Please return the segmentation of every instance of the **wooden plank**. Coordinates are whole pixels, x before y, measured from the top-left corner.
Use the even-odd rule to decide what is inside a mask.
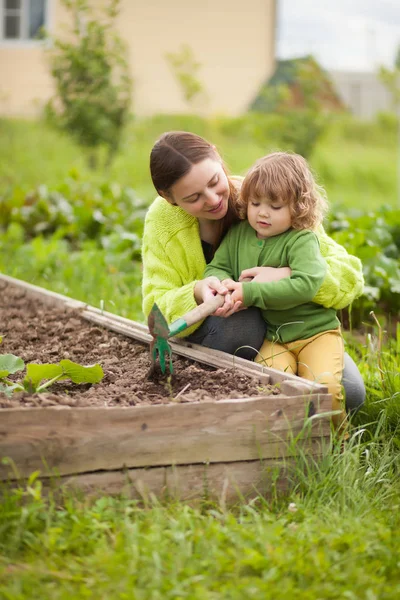
[[[66,306],[74,309],[85,308],[87,305],[83,302],[60,294],[15,278],[8,276],[4,274],[0,274],[0,281],[16,286],[23,290],[32,297],[35,297],[45,304],[53,306],[60,306],[58,307]]]
[[[326,393],[326,387],[321,385],[278,370],[255,363],[217,350],[210,349],[179,339],[175,338],[170,343],[172,349],[175,354],[213,366],[224,368],[237,368],[241,373],[259,378],[264,383],[276,384],[285,381],[300,382],[319,393]],[[31,295],[50,305],[63,306],[79,310],[82,318],[91,321],[108,329],[148,344],[152,339],[146,326],[126,318],[96,308],[79,301],[11,277],[0,274],[0,280],[19,287]]]
[[[207,462],[212,463],[274,458],[289,454],[286,439],[291,435],[297,435],[303,424],[306,410],[310,410],[314,425],[310,434],[314,441],[329,434],[329,418],[325,413],[331,409],[331,395],[325,394],[309,398],[273,396],[261,398],[150,406],[137,406],[129,408],[64,408],[2,409],[0,425],[0,457],[11,457],[18,472],[13,474],[8,465],[0,464],[0,480],[19,476],[23,477],[38,469],[47,477],[56,471],[61,475],[101,470]]]
[[[154,497],[161,501],[166,500],[192,502],[210,500],[219,504],[222,508],[243,500],[249,500],[260,495],[269,497],[276,490],[283,492],[289,487],[288,475],[297,462],[293,459],[284,460],[254,461],[181,466],[128,469],[117,471],[89,473],[43,480],[44,490],[76,492],[85,496],[120,495],[133,499],[140,500],[146,504],[151,504]]]

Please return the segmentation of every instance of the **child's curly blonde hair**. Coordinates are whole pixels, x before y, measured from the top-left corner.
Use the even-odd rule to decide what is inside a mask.
[[[272,202],[282,201],[289,204],[293,229],[316,229],[321,223],[328,207],[325,190],[317,184],[305,159],[297,154],[285,152],[274,152],[258,160],[246,175],[242,184],[239,203],[242,218],[246,218],[247,208],[249,201],[267,198]]]

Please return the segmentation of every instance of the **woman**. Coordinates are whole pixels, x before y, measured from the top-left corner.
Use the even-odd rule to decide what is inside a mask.
[[[151,150],[150,169],[153,183],[159,195],[150,207],[146,216],[143,240],[143,311],[147,317],[155,301],[169,323],[217,293],[225,295],[225,304],[202,323],[193,326],[180,334],[193,342],[253,360],[264,340],[266,327],[258,308],[243,309],[239,302],[233,303],[231,295],[216,277],[203,278],[203,272],[229,227],[239,221],[238,206],[241,178],[229,176],[222,160],[215,147],[199,136],[186,132],[169,132],[162,135]],[[350,255],[321,229],[317,232],[322,253],[328,265],[327,275],[313,302],[338,310],[349,304],[362,293],[363,281],[360,260]],[[357,367],[346,353],[343,380],[347,409],[352,412],[361,406],[365,397],[365,388]],[[256,281],[262,282],[275,280],[290,276],[290,268],[255,267],[250,265],[241,273],[241,278],[251,277]]]

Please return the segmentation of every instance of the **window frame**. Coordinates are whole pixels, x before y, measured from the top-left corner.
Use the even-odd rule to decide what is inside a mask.
[[[22,37],[10,39],[6,39],[4,36],[5,0],[0,0],[0,47],[35,47],[40,46],[46,43],[45,40],[39,39],[34,39],[26,37]],[[28,15],[30,0],[21,0],[21,31],[24,35],[29,31]],[[51,28],[51,8],[52,0],[46,0],[45,5],[45,14],[44,25],[48,32]]]

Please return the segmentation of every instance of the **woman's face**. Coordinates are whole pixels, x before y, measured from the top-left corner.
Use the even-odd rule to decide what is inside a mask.
[[[228,180],[220,162],[216,159],[208,158],[192,166],[189,172],[175,183],[170,190],[171,200],[189,214],[201,220],[218,220],[224,217],[228,211],[229,188]]]

